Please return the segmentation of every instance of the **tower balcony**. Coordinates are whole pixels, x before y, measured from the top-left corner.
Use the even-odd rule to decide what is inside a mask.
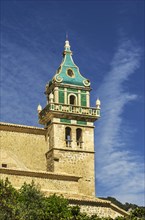
[[[55,103],[49,103],[39,114],[39,122],[40,124],[44,124],[48,122],[52,117],[63,118],[73,119],[84,120],[88,121],[93,122],[98,119],[100,118],[100,110],[99,108],[89,107],[77,106],[65,104]]]

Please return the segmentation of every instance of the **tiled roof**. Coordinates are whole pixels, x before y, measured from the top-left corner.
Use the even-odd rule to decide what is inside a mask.
[[[40,130],[44,130],[44,128],[37,127],[33,126],[29,126],[25,125],[17,124],[10,123],[0,122],[0,126],[6,126],[13,127],[26,128],[35,129]]]

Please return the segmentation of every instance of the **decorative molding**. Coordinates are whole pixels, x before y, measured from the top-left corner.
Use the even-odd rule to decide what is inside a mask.
[[[0,168],[0,173],[5,174],[11,175],[22,176],[36,177],[40,178],[49,179],[64,180],[71,181],[77,181],[82,177],[78,176],[72,175],[64,173],[56,173],[46,172],[30,171],[20,170],[10,169],[4,168]]]
[[[23,125],[17,124],[6,123],[0,122],[0,130],[8,131],[13,132],[29,133],[32,134],[45,135],[46,133],[46,129],[37,127]]]
[[[71,152],[69,151],[74,152],[87,153],[95,154],[95,151],[90,151],[82,149],[84,148],[80,149],[69,148],[65,147],[67,148],[58,148],[54,147],[56,148],[51,148],[46,154],[46,155],[52,151],[55,150],[63,151],[67,151]]]

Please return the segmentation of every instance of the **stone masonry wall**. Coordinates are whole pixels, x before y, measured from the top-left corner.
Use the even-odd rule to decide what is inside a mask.
[[[82,126],[71,124],[54,124],[49,127],[51,128],[47,128],[50,130],[51,143],[50,146],[53,145],[53,147],[58,148],[66,148],[65,133],[65,129],[66,127],[70,127],[71,129],[72,137],[71,148],[74,149],[80,149],[80,148],[81,147],[77,146],[76,139],[76,130],[77,128],[81,128],[82,130],[82,141],[83,139],[82,147],[81,149],[84,150],[90,151],[94,151],[94,127],[90,127]]]
[[[82,126],[77,125],[73,124],[64,124],[54,123],[48,127],[48,138],[50,149],[47,153],[47,171],[61,172],[59,173],[64,172],[69,174],[81,176],[82,177],[79,181],[79,192],[88,195],[93,196],[95,195],[94,176],[94,127]],[[72,140],[71,145],[69,148],[66,144],[65,137],[65,128],[70,126],[71,130],[71,136]],[[76,131],[77,127],[82,129],[82,135],[83,145],[80,149],[80,146],[77,146],[76,139]],[[50,147],[53,146],[53,149]],[[50,139],[51,136],[51,141]]]
[[[19,189],[24,183],[25,181],[27,184],[31,184],[33,179],[35,184],[40,186],[41,190],[45,192],[46,195],[52,193],[62,193],[60,194],[67,193],[78,193],[78,183],[77,178],[75,179],[72,178],[68,176],[68,177],[66,176],[65,178],[59,175],[56,175],[50,176],[50,174],[44,173],[37,173],[31,172],[31,174],[27,174],[27,171],[19,171],[19,174],[13,170],[11,170],[11,173],[7,173],[7,170],[3,171],[1,168],[0,170],[1,175],[0,173],[2,179],[4,179],[8,178],[9,180],[15,188]]]
[[[82,205],[80,205],[81,211],[82,212],[89,213],[87,214],[92,215],[96,214],[100,217],[110,217],[114,219],[115,218],[118,216],[123,216],[123,215],[117,212],[110,207],[103,207],[103,205],[101,206],[102,205],[98,206],[100,205],[96,206]]]
[[[92,215],[96,215],[100,217],[110,217],[114,219],[119,216],[127,216],[128,214],[127,212],[119,208],[110,202],[109,201],[105,202],[94,202],[79,200],[70,200],[70,204],[71,206],[78,205],[80,206],[80,210],[82,213],[86,213],[91,216]]]
[[[37,173],[29,171],[24,171],[18,170],[20,171],[14,170],[10,170],[10,172],[9,173],[7,169],[0,169],[0,174],[2,179],[4,179],[8,178],[9,180],[16,189],[19,189],[23,184],[25,181],[27,184],[31,184],[33,180],[36,185],[40,186],[42,192],[44,192],[46,196],[47,196],[51,195],[55,193],[59,195],[69,195],[69,199],[71,197],[71,193],[74,197],[74,194],[79,195],[78,188],[78,177],[73,177],[65,175],[65,176],[59,174],[41,173]],[[101,203],[97,203],[86,201],[81,200],[83,201],[77,200],[79,201],[69,201],[71,206],[72,205],[79,205],[81,209],[81,212],[85,212],[89,215],[97,214],[100,217],[109,217],[115,218],[118,216],[123,216],[125,215],[125,211],[123,212],[118,209],[114,208],[111,204]],[[88,204],[83,204],[86,203]]]
[[[70,148],[65,147],[64,134],[64,130],[67,125],[62,125],[58,124],[51,129],[51,141],[48,136],[45,134],[50,132],[44,129],[34,128],[29,128],[15,125],[12,128],[8,126],[2,126],[0,145],[0,172],[1,178],[5,179],[7,177],[16,188],[20,188],[24,182],[31,183],[33,179],[35,183],[40,185],[42,190],[49,195],[50,193],[54,193],[74,195],[94,196],[95,200],[94,173],[94,166],[93,135],[93,128],[83,127],[83,140],[84,144],[83,148],[78,148],[75,144],[75,130],[80,126],[72,126],[74,145]],[[110,216],[114,218],[117,216],[122,215],[120,211],[110,206],[95,204],[86,204],[82,203],[79,203],[82,212],[86,212],[91,215],[96,214],[103,217]],[[7,168],[4,168],[3,165],[7,165]],[[50,142],[52,144],[50,148],[49,147]]]
[[[79,192],[90,196],[95,195],[94,188],[94,163],[93,165],[94,158],[94,154],[89,153],[85,152],[66,151],[61,150],[55,150],[54,153],[59,160],[60,161],[54,161],[54,166],[58,173],[63,171],[70,174],[77,175],[82,177],[79,181]]]
[[[2,167],[2,164],[7,164],[7,168],[27,170],[41,170],[46,171],[46,159],[45,154],[48,150],[48,148],[47,144],[45,140],[45,135],[43,135],[21,132],[8,131],[2,130],[1,133],[1,137],[0,141],[1,145],[0,152],[0,167]]]

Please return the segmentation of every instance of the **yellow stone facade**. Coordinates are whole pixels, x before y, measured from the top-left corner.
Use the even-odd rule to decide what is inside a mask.
[[[45,137],[45,133],[44,129],[38,128],[37,129],[32,127],[26,126],[11,125],[7,124],[3,124],[2,126],[1,124],[1,142],[0,140],[1,148],[1,165],[3,164],[7,164],[7,168],[13,169],[28,170],[38,170],[45,171],[46,169],[46,160],[44,156],[48,148],[47,144],[44,137]]]
[[[125,211],[113,205],[111,202],[102,200],[95,197],[94,192],[94,153],[89,140],[94,135],[93,132],[94,128],[84,126],[85,137],[87,140],[87,130],[90,134],[88,141],[88,146],[81,149],[75,148],[67,149],[66,147],[60,148],[62,140],[63,145],[64,139],[57,138],[55,142],[55,146],[49,146],[51,137],[48,137],[50,134],[49,127],[48,129],[5,123],[0,123],[1,134],[0,145],[0,177],[4,179],[7,177],[17,189],[21,187],[24,182],[31,183],[33,179],[35,183],[40,185],[42,191],[48,196],[51,194],[56,193],[59,195],[64,195],[69,201],[71,205],[80,205],[82,212],[86,212],[91,215],[93,214],[97,214],[101,217],[109,216],[113,218],[119,216],[128,215]],[[54,124],[53,129],[50,130],[57,131],[59,124]],[[69,125],[63,124],[62,129]],[[78,127],[74,124],[74,131]],[[52,160],[52,164],[53,169],[50,169]],[[53,135],[52,140],[55,139]],[[61,135],[62,138],[65,135]]]
[[[54,122],[52,125],[48,126],[47,131],[47,140],[49,148],[48,152],[46,153],[47,163],[47,171],[58,172],[64,172],[68,174],[71,174],[76,175],[81,177],[79,181],[79,189],[81,193],[85,193],[86,195],[95,196],[94,177],[94,142],[93,144],[94,136],[94,127],[90,126],[76,126],[78,125],[72,123],[68,125],[69,124],[63,124]],[[72,138],[71,147],[67,147],[66,145],[65,136],[65,131],[64,133],[66,127],[71,127],[72,133]],[[76,130],[76,129],[81,128],[83,133],[83,142],[81,148],[77,144],[75,140]]]

